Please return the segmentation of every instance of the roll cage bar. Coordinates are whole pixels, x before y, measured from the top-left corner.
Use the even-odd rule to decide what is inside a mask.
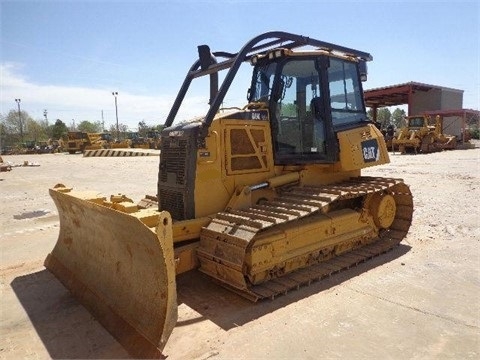
[[[171,127],[183,100],[193,79],[208,75],[210,76],[210,99],[209,103],[210,107],[203,122],[202,131],[202,137],[207,136],[207,131],[220,107],[221,104],[242,63],[250,60],[251,56],[280,47],[288,49],[293,49],[310,45],[328,51],[334,51],[342,53],[349,56],[356,57],[359,61],[364,63],[373,59],[369,53],[364,52],[330,43],[307,37],[286,32],[276,31],[264,33],[255,37],[245,44],[239,52],[234,54],[222,51],[210,53],[210,48],[206,45],[202,45],[198,46],[199,59],[196,60],[189,70],[166,120],[164,126]],[[225,78],[219,90],[218,88],[218,72],[226,69],[230,69]],[[223,58],[223,61],[218,62],[216,58]]]

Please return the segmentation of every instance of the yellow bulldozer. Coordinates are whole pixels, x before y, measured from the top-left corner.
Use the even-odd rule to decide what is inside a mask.
[[[155,130],[147,130],[142,137],[138,132],[130,133],[129,139],[131,142],[131,147],[134,148],[151,149],[155,149],[159,150],[160,148],[161,139],[159,131]]]
[[[67,133],[64,143],[66,145],[64,149],[71,154],[75,154],[77,152],[82,152],[82,153],[86,150],[92,150],[106,148],[111,148],[112,138],[109,133],[91,133],[79,131],[71,131]]]
[[[443,132],[442,119],[437,115],[434,120],[428,115],[421,115],[419,116],[410,116],[406,118],[407,125],[400,129],[397,136],[392,139],[392,149],[397,150],[403,154],[408,152],[419,153],[428,153],[437,151],[455,149],[456,147],[456,136],[452,135],[445,135]]]
[[[94,191],[79,191],[60,184],[49,190],[58,210],[61,226],[57,243],[44,264],[94,315],[118,340],[133,357],[159,357],[177,321],[176,275],[187,271],[198,270],[210,276],[215,282],[254,302],[275,297],[358,264],[393,248],[406,236],[412,221],[413,201],[409,187],[400,179],[361,176],[362,168],[389,163],[389,157],[382,133],[367,119],[361,81],[366,79],[366,62],[372,59],[370,54],[308,37],[284,32],[268,32],[251,39],[236,53],[211,51],[207,45],[198,46],[198,58],[190,68],[162,129],[157,193],[135,202],[125,195],[102,197]],[[210,81],[208,111],[201,120],[178,124],[174,122],[192,81],[207,75]],[[221,105],[240,67],[250,64],[253,69],[245,106],[223,109]],[[223,69],[226,73],[220,86],[218,74]]]

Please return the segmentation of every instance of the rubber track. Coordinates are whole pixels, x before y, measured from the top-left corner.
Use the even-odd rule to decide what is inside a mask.
[[[350,268],[358,264],[388,251],[398,245],[406,235],[411,223],[413,211],[413,200],[408,186],[400,179],[369,177],[360,177],[333,185],[305,187],[292,187],[282,193],[276,200],[252,207],[245,210],[234,210],[218,213],[208,226],[202,230],[200,247],[198,251],[200,260],[205,257],[231,267],[241,267],[249,243],[259,231],[269,228],[278,224],[293,221],[317,212],[327,213],[330,204],[336,201],[364,196],[370,194],[387,190],[393,194],[397,207],[396,216],[392,225],[389,229],[380,231],[378,240],[370,244],[335,257],[323,262],[293,272],[267,282],[244,289],[239,289],[219,280],[222,285],[253,301],[265,298],[271,298],[329,276],[342,270]],[[211,253],[208,248],[202,247],[202,241],[206,238],[213,239],[220,246],[227,246],[236,249],[236,259],[223,259],[216,254]]]

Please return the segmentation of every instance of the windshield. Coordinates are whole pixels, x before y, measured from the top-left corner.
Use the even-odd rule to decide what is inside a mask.
[[[409,127],[423,127],[424,125],[424,118],[422,117],[414,117],[409,119]]]

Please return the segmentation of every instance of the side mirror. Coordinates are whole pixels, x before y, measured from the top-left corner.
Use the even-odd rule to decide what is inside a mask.
[[[363,82],[367,81],[368,73],[367,65],[366,61],[362,60],[360,60],[358,64],[359,72],[360,76],[360,80]]]

